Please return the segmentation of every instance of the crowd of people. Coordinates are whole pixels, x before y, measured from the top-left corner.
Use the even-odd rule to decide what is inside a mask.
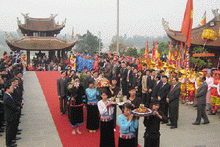
[[[72,135],[77,133],[81,134],[80,127],[84,122],[83,117],[83,107],[86,106],[87,110],[87,118],[86,127],[90,133],[95,133],[100,127],[100,146],[115,146],[114,135],[114,127],[115,129],[116,119],[120,127],[119,146],[137,146],[138,142],[138,123],[139,117],[131,115],[132,110],[139,108],[140,104],[143,104],[154,111],[154,115],[149,116],[144,118],[144,125],[146,129],[144,136],[145,140],[145,147],[150,146],[154,147],[159,146],[160,132],[160,122],[170,127],[170,129],[175,129],[178,127],[179,107],[180,99],[182,103],[192,105],[197,108],[197,118],[193,125],[200,125],[202,117],[204,120],[203,124],[207,124],[210,123],[205,111],[206,110],[210,110],[210,115],[215,115],[219,106],[220,101],[219,92],[219,76],[220,72],[216,69],[198,72],[191,68],[190,68],[188,76],[186,70],[174,66],[176,65],[169,65],[165,62],[162,63],[162,67],[152,61],[150,65],[131,58],[123,57],[120,58],[112,54],[108,56],[94,56],[95,61],[94,64],[93,69],[89,70],[85,65],[79,76],[70,66],[68,70],[62,72],[62,77],[57,81],[58,93],[60,100],[60,107],[61,115],[66,114],[68,108],[68,114],[71,125],[73,129]],[[116,118],[116,106],[110,103],[109,98],[119,95],[121,94],[127,97],[127,101],[120,107],[123,113]],[[109,80],[110,85],[105,87],[100,87],[96,82],[103,78]],[[85,54],[78,53],[75,55],[87,58],[92,58]],[[187,86],[187,79],[188,81],[188,89]]]
[[[21,139],[21,137],[17,137],[17,135],[21,135],[22,129],[19,129],[20,119],[22,115],[21,111],[24,105],[23,93],[24,93],[23,85],[23,81],[22,77],[24,69],[23,68],[22,59],[20,58],[16,58],[16,53],[14,56],[13,53],[8,56],[6,52],[4,52],[3,57],[0,62],[0,136],[1,138],[3,132],[7,133],[6,134],[6,146],[9,147],[13,147],[17,146],[16,141],[17,140]]]
[[[57,80],[57,84],[58,96],[60,100],[60,111],[61,115],[68,115],[70,124],[73,128],[72,134],[82,134],[80,127],[84,123],[83,110],[85,107],[87,110],[87,118],[86,127],[90,133],[96,133],[97,129],[100,129],[100,146],[115,146],[114,133],[117,121],[120,128],[119,146],[137,146],[138,142],[138,125],[139,117],[132,114],[131,111],[140,107],[141,104],[154,111],[153,115],[144,117],[144,125],[146,129],[143,135],[145,140],[145,147],[150,146],[154,147],[159,146],[160,138],[160,124],[165,124],[172,129],[178,128],[179,106],[179,100],[184,104],[192,105],[197,108],[197,117],[193,125],[200,125],[202,117],[204,120],[203,124],[210,123],[205,110],[210,111],[209,115],[216,115],[220,102],[220,83],[219,79],[220,71],[215,68],[206,70],[196,71],[191,67],[187,75],[187,70],[164,62],[160,65],[154,62],[141,62],[141,60],[129,57],[119,56],[116,54],[102,55],[100,56],[96,53],[94,57],[84,53],[72,53],[62,68],[58,57],[55,62],[49,62],[46,56],[40,57],[26,67],[26,62],[23,53],[11,53],[9,55],[5,52],[0,62],[0,81],[1,115],[0,131],[3,132],[6,124],[6,146],[16,146],[15,141],[20,138],[15,136],[22,132],[18,128],[21,110],[24,104],[23,96],[23,85],[22,74],[27,70],[34,70],[47,71],[56,70],[61,71],[62,77]],[[126,102],[119,107],[123,113],[116,118],[116,105],[112,104],[108,99],[117,96],[126,97]],[[82,68],[77,62],[77,57],[85,58],[94,61],[93,68],[88,67],[84,64]],[[96,83],[104,79],[107,80],[107,85],[103,87]]]

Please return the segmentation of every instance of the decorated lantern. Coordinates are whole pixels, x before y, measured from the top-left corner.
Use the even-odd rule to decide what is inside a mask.
[[[217,33],[214,31],[210,29],[204,29],[202,35],[202,39],[207,40],[216,40],[217,38]]]

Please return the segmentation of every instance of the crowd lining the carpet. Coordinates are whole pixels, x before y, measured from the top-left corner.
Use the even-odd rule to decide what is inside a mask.
[[[16,141],[21,137],[15,137],[22,132],[18,127],[21,114],[21,110],[24,104],[23,95],[23,82],[22,75],[26,70],[51,71],[57,70],[61,72],[62,77],[57,80],[58,95],[60,100],[60,109],[61,115],[67,114],[71,125],[73,128],[72,134],[81,134],[80,127],[84,122],[83,117],[83,109],[87,108],[87,118],[86,127],[90,133],[95,133],[100,127],[100,146],[115,146],[114,128],[116,127],[116,120],[120,128],[119,143],[119,147],[130,146],[134,147],[138,145],[138,126],[139,116],[132,115],[131,111],[139,108],[141,104],[154,111],[153,115],[144,117],[145,134],[143,134],[145,142],[145,147],[150,146],[155,147],[160,145],[160,123],[169,125],[171,129],[177,129],[177,125],[179,109],[179,99],[182,103],[193,104],[197,107],[197,117],[194,125],[200,125],[202,117],[204,120],[203,124],[208,124],[209,122],[205,109],[210,111],[209,115],[215,115],[220,104],[219,89],[219,77],[220,73],[218,69],[214,68],[206,71],[195,71],[191,68],[186,79],[186,69],[178,69],[173,65],[169,65],[164,61],[161,69],[153,61],[152,64],[144,63],[137,59],[126,57],[121,57],[112,54],[97,56],[97,54],[93,57],[85,53],[72,53],[70,57],[64,63],[65,66],[61,66],[59,58],[54,62],[50,62],[46,63],[47,56],[39,57],[27,66],[25,56],[19,52],[15,53],[11,52],[9,56],[5,51],[3,57],[0,61],[0,83],[1,89],[0,96],[1,100],[0,115],[1,119],[0,126],[0,132],[4,132],[4,128],[6,125],[6,146],[17,146]],[[126,100],[125,104],[118,106],[123,113],[116,118],[116,105],[111,103],[108,98],[122,95]],[[189,99],[186,99],[187,90],[186,83],[187,78],[189,80],[188,91],[188,95]],[[81,65],[81,61],[87,61]],[[105,81],[104,87],[101,83]],[[85,64],[88,62],[93,64]]]
[[[16,136],[21,134],[22,130],[18,128],[20,123],[21,123],[20,119],[22,115],[21,111],[25,103],[24,102],[23,95],[24,91],[23,86],[23,81],[22,77],[24,70],[22,62],[23,62],[22,58],[20,57],[16,57],[16,54],[11,53],[8,57],[7,52],[4,52],[3,57],[0,61],[0,137],[3,136],[2,133],[5,132],[6,140],[6,146],[9,147],[13,147],[17,146],[16,141],[21,139],[21,137]]]
[[[144,147],[156,147],[160,145],[160,123],[170,126],[170,129],[176,129],[179,115],[179,103],[180,99],[183,104],[194,104],[194,107],[197,107],[197,118],[193,125],[200,125],[202,117],[204,121],[202,124],[210,124],[209,120],[206,114],[205,110],[209,110],[211,115],[216,115],[219,104],[220,104],[219,89],[219,78],[220,72],[215,68],[206,71],[196,72],[191,68],[188,76],[189,82],[189,99],[186,99],[186,95],[187,91],[186,86],[186,69],[176,69],[175,65],[169,66],[165,63],[161,69],[157,68],[156,64],[149,65],[145,63],[143,64],[136,60],[137,61],[127,58],[122,58],[112,55],[107,56],[94,56],[95,62],[93,68],[88,70],[86,66],[83,67],[83,71],[75,65],[71,66],[67,65],[67,70],[61,72],[62,77],[57,80],[58,94],[60,101],[60,115],[67,114],[71,125],[73,128],[72,134],[81,134],[80,127],[84,122],[83,117],[83,108],[87,108],[87,114],[86,127],[90,133],[95,133],[100,127],[100,146],[107,147],[105,146],[114,147],[115,145],[114,128],[116,127],[116,119],[120,129],[120,133],[118,146],[121,147],[127,146],[136,147],[138,144],[138,126],[139,116],[134,116],[131,111],[139,108],[142,103],[144,106],[154,111],[153,115],[144,117],[145,134],[144,132]],[[116,105],[112,104],[108,99],[119,95],[126,96],[127,100],[124,104],[119,106],[122,112],[123,113],[116,118]],[[77,53],[79,57],[92,58],[92,57],[82,53]],[[107,80],[107,85],[102,86],[101,82]],[[77,76],[75,69],[81,74]],[[208,99],[212,101],[211,103],[212,107],[210,107],[210,102],[207,101]],[[180,75],[177,75],[177,70],[179,70]],[[212,77],[212,83],[208,82]]]

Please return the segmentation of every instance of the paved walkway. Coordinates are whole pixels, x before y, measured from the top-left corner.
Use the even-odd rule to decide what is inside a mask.
[[[61,142],[48,107],[42,90],[38,80],[36,76],[35,72],[26,72],[24,76],[25,81],[24,84],[25,92],[24,97],[26,104],[24,108],[22,113],[26,115],[22,116],[20,128],[23,129],[22,134],[19,136],[23,139],[17,141],[18,147],[63,147]],[[219,116],[208,116],[211,123],[207,125],[194,126],[191,124],[195,121],[196,115],[196,111],[193,107],[180,104],[180,117],[178,125],[178,129],[171,130],[167,125],[161,125],[161,147],[220,147],[220,123]],[[142,147],[144,143],[143,137],[144,131],[143,121],[142,117],[139,122],[139,143]],[[5,147],[5,133],[4,136],[0,137],[0,147]],[[121,110],[117,108],[119,116],[121,114]]]
[[[160,146],[163,147],[220,147],[220,122],[219,115],[217,116],[212,116],[208,115],[208,117],[211,123],[207,125],[202,125],[196,126],[192,125],[193,121],[194,123],[196,118],[197,113],[196,108],[192,107],[193,106],[184,105],[180,104],[180,111],[178,124],[178,128],[176,129],[172,129],[164,124],[161,124],[161,135]],[[144,144],[143,136],[145,127],[143,125],[143,119],[140,119],[139,124],[139,143],[142,147]]]
[[[24,75],[24,88],[25,90],[24,95],[25,105],[22,111],[23,114],[25,114],[21,119],[21,123],[19,127],[19,128],[23,130],[21,135],[19,135],[22,139],[17,141],[18,146],[21,147],[62,147],[62,144],[57,131],[54,123],[49,109],[42,90],[35,72],[26,72]],[[5,146],[5,132],[1,138],[0,136],[0,146],[3,147]]]

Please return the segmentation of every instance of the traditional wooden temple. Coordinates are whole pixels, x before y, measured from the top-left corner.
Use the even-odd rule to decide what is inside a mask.
[[[192,51],[194,47],[199,46],[204,46],[205,44],[205,49],[210,53],[214,53],[215,55],[214,57],[210,58],[212,61],[212,65],[213,67],[217,67],[218,66],[220,50],[220,36],[219,38],[220,32],[220,14],[218,13],[218,9],[212,11],[214,15],[214,18],[210,21],[204,25],[200,27],[197,27],[192,29],[191,42],[191,46],[189,52],[190,58],[192,55]],[[175,45],[178,42],[183,42],[183,44],[186,40],[185,36],[182,35],[180,31],[175,31],[170,29],[169,27],[169,23],[162,19],[162,22],[165,30],[168,36],[172,41]],[[203,30],[206,30],[204,29],[208,29],[213,31],[217,33],[217,37],[215,40],[207,39],[202,38]]]
[[[17,20],[19,31],[20,32],[19,34],[20,38],[18,39],[14,38],[10,33],[10,35],[6,34],[5,36],[7,45],[9,46],[12,51],[25,50],[27,53],[27,62],[30,63],[30,51],[39,51],[38,55],[39,54],[41,54],[41,51],[48,51],[49,53],[49,59],[53,61],[55,60],[55,53],[58,58],[62,57],[62,58],[61,62],[65,62],[66,55],[66,51],[71,51],[74,46],[76,42],[76,40],[69,41],[65,38],[62,40],[56,37],[65,26],[66,20],[66,18],[61,24],[55,22],[55,18],[57,15],[50,14],[52,15],[48,18],[32,18],[27,15],[29,14],[22,14],[24,17],[24,24],[22,24],[18,17]]]

